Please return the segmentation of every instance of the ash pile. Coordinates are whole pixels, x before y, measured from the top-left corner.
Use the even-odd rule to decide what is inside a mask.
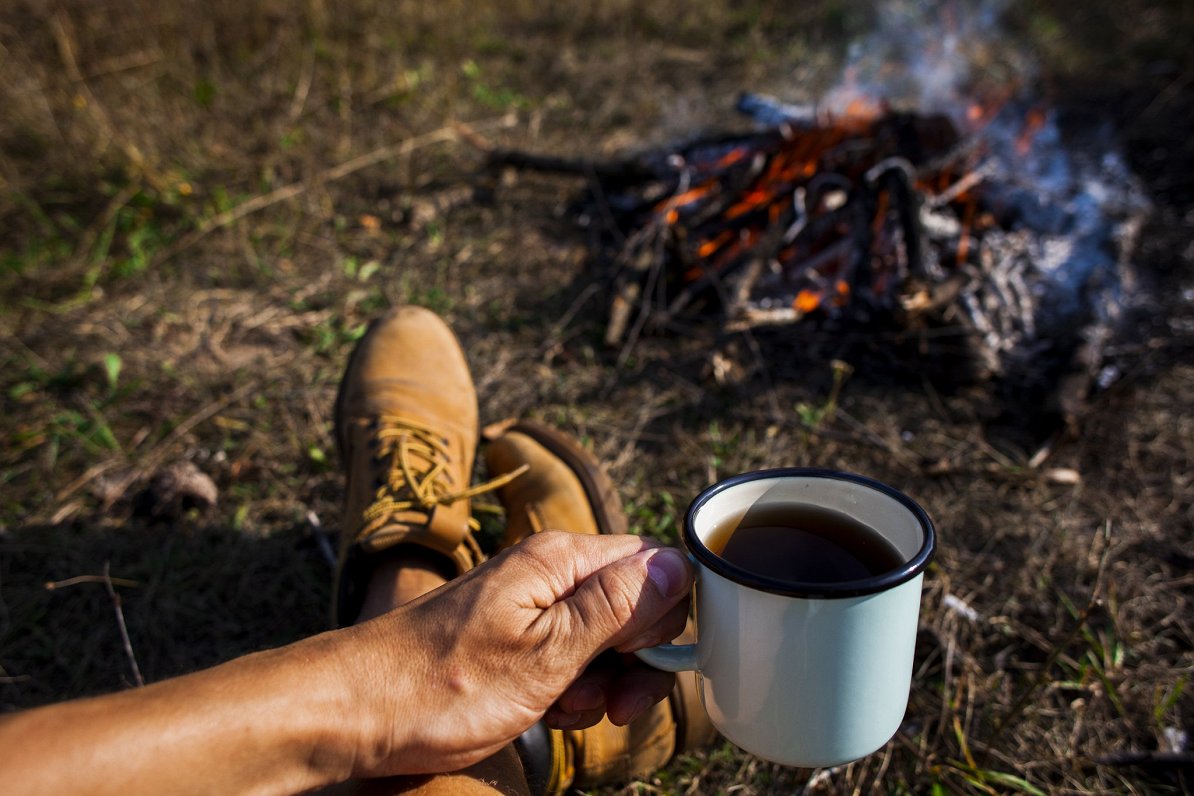
[[[1066,150],[1051,110],[1006,101],[987,108],[975,103],[956,116],[900,111],[872,103],[835,116],[757,95],[743,95],[737,108],[756,122],[750,132],[711,135],[610,163],[574,162],[510,152],[493,154],[503,165],[586,174],[591,180],[582,219],[598,232],[597,262],[611,280],[606,343],[627,348],[643,334],[686,333],[697,323],[729,332],[781,327],[785,334],[862,334],[877,340],[914,340],[911,350],[927,355],[949,348],[959,381],[992,383],[1001,394],[1043,396],[1059,420],[1073,427],[1091,390],[1115,380],[1118,369],[1104,357],[1132,295],[1131,254],[1147,205],[1124,163],[1100,145]]]

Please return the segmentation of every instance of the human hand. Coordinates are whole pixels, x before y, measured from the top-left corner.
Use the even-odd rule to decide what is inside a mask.
[[[605,714],[622,725],[670,693],[673,676],[647,667],[589,666],[604,649],[629,652],[670,640],[684,630],[692,573],[682,553],[632,535],[596,536],[542,532],[454,581],[381,617],[345,631],[352,683],[363,720],[353,774],[358,777],[440,772],[461,769],[497,751],[546,714],[549,725],[576,730],[595,723]]]

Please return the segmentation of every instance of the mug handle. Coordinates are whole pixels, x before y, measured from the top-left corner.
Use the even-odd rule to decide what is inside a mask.
[[[653,667],[664,671],[677,672],[693,670],[697,670],[696,644],[664,644],[635,651],[634,655],[644,662]]]
[[[634,655],[648,665],[661,670],[671,672],[694,671],[698,670],[696,644],[663,644],[635,651]],[[699,580],[700,568],[695,558],[690,552],[685,552],[694,571],[694,581]]]

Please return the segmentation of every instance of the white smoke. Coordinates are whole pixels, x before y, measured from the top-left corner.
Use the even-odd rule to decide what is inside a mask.
[[[1020,324],[1021,333],[1001,342],[1022,352],[1046,348],[1055,335],[1071,335],[1078,326],[1084,339],[1105,339],[1133,297],[1129,254],[1136,229],[1149,205],[1140,184],[1115,147],[1109,124],[1064,133],[1056,111],[1039,99],[1039,70],[1028,48],[1015,41],[1003,27],[1004,0],[957,0],[945,3],[890,0],[879,9],[875,30],[849,46],[842,80],[819,101],[819,112],[842,116],[866,107],[944,114],[952,119],[961,133],[981,141],[984,199],[1007,220],[1007,234],[1023,241],[1027,256],[1016,258],[1019,282],[1031,286],[1032,321]],[[995,275],[972,287],[967,298],[973,306],[992,305]],[[997,326],[999,318],[983,319]]]
[[[999,31],[1005,4],[1002,0],[935,3],[906,0],[890,0],[879,8],[875,30],[849,45],[842,82],[822,98],[822,108],[831,113],[841,113],[857,101],[888,104],[921,112],[945,113],[961,124],[976,92],[1005,92],[1011,87],[1035,80],[1036,72],[1031,59]]]

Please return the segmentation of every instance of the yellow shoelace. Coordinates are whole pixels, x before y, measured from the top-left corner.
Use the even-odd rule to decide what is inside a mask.
[[[396,514],[406,511],[421,511],[429,513],[438,505],[446,505],[498,489],[529,469],[526,464],[512,471],[475,486],[453,490],[447,481],[447,471],[450,461],[446,439],[426,426],[402,417],[384,414],[378,417],[375,438],[377,446],[376,458],[380,461],[389,458],[389,468],[384,481],[378,488],[373,503],[364,511],[365,524],[360,536],[366,536],[384,525]],[[468,522],[470,530],[478,531],[481,525],[470,515]]]

